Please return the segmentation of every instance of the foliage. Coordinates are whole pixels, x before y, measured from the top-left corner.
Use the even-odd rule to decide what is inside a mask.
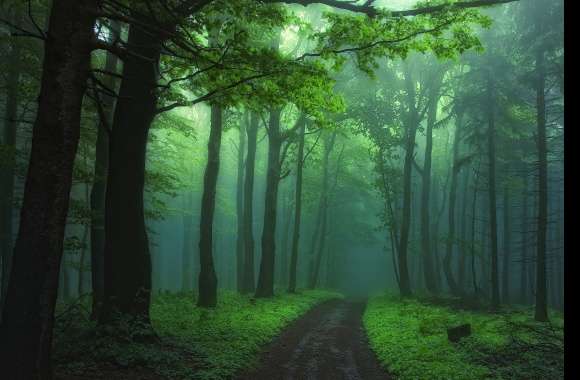
[[[383,364],[400,379],[442,379],[465,380],[493,378],[498,379],[554,379],[563,378],[563,315],[553,312],[551,325],[532,321],[532,311],[526,307],[516,307],[493,313],[457,310],[416,300],[402,300],[393,296],[384,296],[371,299],[364,316],[364,324],[372,347]],[[455,344],[448,341],[445,329],[464,323],[471,323],[472,335]]]
[[[128,371],[132,368],[153,373],[162,378],[189,379],[227,379],[237,372],[255,363],[261,347],[272,339],[283,327],[319,302],[341,296],[336,293],[320,290],[314,290],[291,295],[284,294],[271,299],[253,299],[227,291],[221,292],[216,309],[202,309],[194,306],[194,295],[189,293],[155,295],[151,309],[151,320],[160,341],[152,343],[136,340],[135,336],[142,336],[144,332],[140,325],[129,321],[116,327],[112,336],[105,328],[98,328],[94,322],[88,320],[89,300],[85,298],[73,303],[59,305],[54,346],[57,372],[63,374],[81,374],[91,368],[105,369],[109,366]]]

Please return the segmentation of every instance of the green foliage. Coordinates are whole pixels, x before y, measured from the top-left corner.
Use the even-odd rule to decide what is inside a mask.
[[[433,305],[415,300],[402,300],[393,296],[371,298],[363,319],[371,345],[381,361],[398,379],[424,379],[467,380],[492,378],[497,379],[554,379],[563,378],[563,316],[553,312],[551,325],[534,322],[529,308],[516,308],[496,313],[474,312]],[[456,344],[448,342],[446,328],[470,322],[473,334]]]
[[[55,339],[55,362],[58,374],[81,374],[88,369],[97,367],[104,371],[110,366],[118,369],[152,372],[156,374],[156,378],[181,379],[228,379],[236,372],[255,364],[261,348],[273,338],[283,327],[319,302],[341,296],[336,293],[320,290],[314,290],[291,295],[285,294],[269,299],[253,299],[227,291],[221,291],[216,309],[202,309],[195,306],[193,293],[154,295],[151,310],[151,320],[159,341],[144,342],[139,338],[151,333],[147,329],[133,321],[120,321],[112,331],[110,327],[98,328],[94,322],[88,320],[89,300],[85,298],[73,304],[60,304],[57,311],[57,321]]]

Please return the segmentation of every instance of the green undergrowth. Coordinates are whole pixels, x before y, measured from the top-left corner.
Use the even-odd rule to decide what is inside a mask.
[[[82,301],[74,305],[59,305],[55,337],[55,366],[61,378],[99,378],[150,379],[158,378],[179,379],[227,379],[237,372],[253,365],[257,362],[261,347],[272,340],[288,323],[300,316],[315,305],[329,299],[342,297],[337,293],[321,290],[312,290],[290,295],[282,293],[272,299],[255,299],[227,291],[220,292],[218,306],[214,309],[203,309],[195,306],[192,294],[167,294],[155,296],[151,306],[151,319],[157,338],[152,341],[137,341],[131,338],[141,333],[139,326],[128,326],[112,333],[96,327],[87,317],[88,302]],[[102,374],[109,374],[114,377],[107,377]],[[95,376],[99,371],[102,376]]]
[[[395,296],[374,297],[369,301],[363,320],[371,346],[386,369],[400,380],[415,379],[475,380],[480,379],[564,379],[564,359],[563,338],[564,320],[561,313],[550,312],[550,323],[534,322],[531,307],[517,307],[504,309],[494,313],[479,311],[475,312],[437,305],[432,301],[411,299],[403,300]],[[448,342],[447,329],[465,323],[471,324],[472,335],[456,343]]]

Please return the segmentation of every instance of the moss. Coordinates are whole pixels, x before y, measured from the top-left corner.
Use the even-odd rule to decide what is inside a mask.
[[[363,320],[371,346],[385,367],[400,379],[506,379],[563,378],[563,348],[561,341],[564,320],[560,314],[552,313],[552,325],[535,322],[531,319],[531,310],[524,308],[507,309],[499,313],[473,312],[435,305],[417,300],[402,300],[393,296],[384,296],[371,299],[367,307]],[[469,322],[472,327],[472,335],[457,344],[448,342],[446,328]],[[553,327],[554,335],[550,335]]]

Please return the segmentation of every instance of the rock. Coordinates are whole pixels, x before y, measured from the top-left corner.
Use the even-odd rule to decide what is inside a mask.
[[[457,342],[462,338],[467,337],[471,335],[471,325],[469,324],[465,324],[450,328],[447,329],[448,339],[450,341],[455,343]]]

